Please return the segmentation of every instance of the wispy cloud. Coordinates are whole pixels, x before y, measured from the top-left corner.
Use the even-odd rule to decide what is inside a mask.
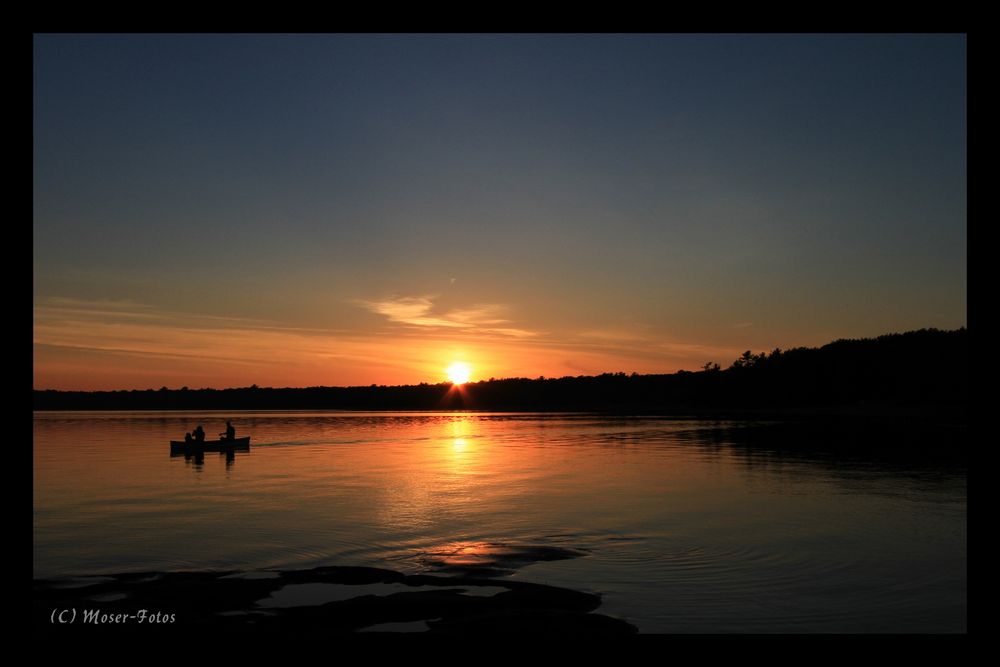
[[[418,354],[415,341],[404,336],[384,337],[330,330],[286,327],[276,323],[237,318],[220,318],[158,310],[151,306],[127,302],[45,299],[34,306],[35,387],[84,388],[111,388],[155,386],[168,382],[198,386],[244,386],[253,383],[281,386],[307,386],[315,384],[388,383],[428,380],[442,375],[446,342],[421,340]]]
[[[66,320],[75,317],[91,320],[99,318],[107,322],[155,321],[173,325],[198,326],[243,326],[266,327],[269,323],[263,320],[248,318],[175,312],[128,300],[92,300],[62,297],[49,297],[34,305],[34,313],[36,322],[52,319]]]
[[[523,329],[507,327],[501,327],[497,328],[488,328],[480,329],[481,332],[488,334],[495,334],[503,336],[507,336],[517,338],[533,338],[539,336],[539,332]]]
[[[390,321],[414,326],[437,327],[463,327],[462,323],[431,315],[433,303],[430,297],[403,297],[378,301],[363,301],[359,304],[378,314],[386,316]]]
[[[621,329],[612,329],[591,329],[579,331],[577,335],[584,339],[599,341],[612,341],[616,343],[629,343],[633,342],[646,343],[651,339],[648,336],[636,331]]]
[[[537,332],[526,329],[509,326],[513,322],[503,316],[508,308],[501,304],[477,304],[464,308],[452,309],[442,313],[434,313],[434,295],[413,297],[393,297],[375,301],[358,301],[354,303],[378,314],[387,317],[390,322],[416,327],[435,327],[466,330],[488,335],[508,336],[522,338],[537,336]]]
[[[587,330],[562,340],[562,347],[580,350],[599,350],[620,359],[629,359],[652,363],[667,362],[670,366],[696,368],[702,363],[694,360],[723,360],[738,357],[738,351],[733,347],[680,341],[666,336],[661,332],[637,330],[633,331],[618,329],[606,329],[602,330]]]

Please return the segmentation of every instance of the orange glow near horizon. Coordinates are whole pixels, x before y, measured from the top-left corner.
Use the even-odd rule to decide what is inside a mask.
[[[725,364],[746,349],[760,347],[749,343],[738,348],[679,342],[652,336],[641,338],[621,332],[586,332],[562,335],[550,334],[531,338],[454,332],[401,330],[377,335],[278,326],[250,320],[229,320],[145,309],[127,304],[49,301],[34,308],[33,388],[86,391],[171,388],[274,387],[404,385],[450,380],[458,390],[466,382],[487,378],[595,375],[606,372],[658,373],[697,369],[710,360]]]

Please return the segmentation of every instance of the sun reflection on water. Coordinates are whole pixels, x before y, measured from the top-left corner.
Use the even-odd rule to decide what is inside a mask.
[[[494,482],[510,462],[498,460],[497,452],[490,448],[486,437],[478,431],[481,421],[465,415],[444,420],[433,435],[416,449],[409,447],[396,447],[390,452],[406,470],[406,475],[395,479],[393,485],[385,490],[379,499],[379,518],[385,526],[392,529],[423,530],[450,521],[460,522],[475,514],[477,508],[494,501],[498,488]]]

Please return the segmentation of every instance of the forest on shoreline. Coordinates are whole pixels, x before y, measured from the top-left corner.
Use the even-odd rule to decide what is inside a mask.
[[[490,379],[458,385],[446,383],[393,386],[377,385],[346,387],[189,389],[86,391],[33,390],[33,410],[300,410],[304,409],[395,410],[599,411],[676,414],[685,413],[795,412],[817,410],[875,412],[910,411],[924,407],[962,409],[967,403],[968,364],[967,329],[949,331],[927,329],[863,339],[841,339],[818,348],[798,348],[757,353],[747,351],[726,368],[707,363],[702,370],[663,374],[607,373],[595,376]]]

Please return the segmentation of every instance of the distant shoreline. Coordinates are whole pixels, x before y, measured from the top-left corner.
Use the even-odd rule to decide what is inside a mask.
[[[366,409],[336,408],[125,408],[116,409],[96,408],[35,408],[32,412],[41,413],[77,412],[81,413],[112,412],[134,413],[143,412],[216,412],[222,414],[323,412],[353,414],[358,413],[437,413],[502,414],[591,415],[691,419],[754,420],[805,420],[835,418],[914,419],[923,421],[947,419],[955,425],[965,425],[968,417],[965,406],[948,405],[886,406],[819,406],[811,408],[741,408],[634,410],[624,409],[598,409],[576,410],[569,409],[443,408],[373,408]]]
[[[965,328],[953,331],[927,329],[869,339],[835,341],[819,348],[800,348],[755,354],[748,351],[723,370],[718,364],[706,364],[702,371],[643,375],[618,372],[593,376],[490,379],[458,385],[446,383],[393,386],[378,385],[343,387],[192,389],[85,391],[33,390],[34,411],[79,410],[314,410],[399,411],[468,410],[506,412],[595,412],[599,413],[758,417],[866,416],[916,418],[945,413],[962,414],[964,420],[968,402],[968,336]]]

